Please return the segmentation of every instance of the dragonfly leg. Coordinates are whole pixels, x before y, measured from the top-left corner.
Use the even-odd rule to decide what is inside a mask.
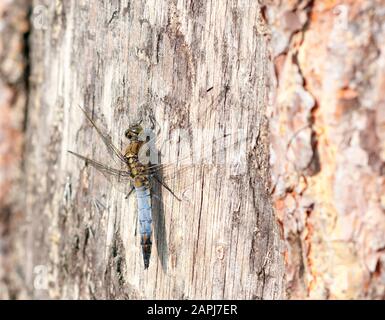
[[[163,181],[162,180],[160,176],[156,174],[153,174],[153,176],[158,183],[159,183],[173,195],[178,201],[182,201],[179,197],[175,195],[175,194],[167,184]]]
[[[134,235],[136,238],[137,234],[138,220],[138,215],[135,215],[135,228]]]
[[[131,188],[127,195],[126,194],[125,199],[128,199],[132,192],[133,192],[134,188],[132,185]]]

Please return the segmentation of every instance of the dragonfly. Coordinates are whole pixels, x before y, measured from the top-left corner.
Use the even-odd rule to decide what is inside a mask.
[[[145,131],[140,123],[133,124],[126,130],[124,135],[130,141],[123,153],[114,145],[109,135],[102,130],[91,117],[88,112],[79,106],[79,107],[98,134],[111,154],[121,161],[124,165],[125,169],[117,169],[72,151],[68,150],[69,153],[83,160],[90,165],[109,178],[109,180],[113,179],[115,183],[123,184],[130,187],[127,197],[135,190],[137,199],[138,215],[139,219],[141,243],[144,266],[146,270],[149,266],[152,243],[152,209],[150,187],[150,178],[153,178],[166,188],[178,201],[182,201],[168,186],[155,171],[160,170],[160,166],[152,166],[149,164],[143,164],[139,159],[141,147],[147,142],[141,138],[141,134]]]
[[[122,186],[125,193],[127,189],[126,199],[132,192],[136,193],[138,215],[140,236],[140,243],[143,257],[144,269],[148,269],[151,255],[152,241],[152,216],[151,187],[154,180],[165,188],[177,201],[181,202],[183,197],[178,196],[166,183],[167,169],[172,168],[172,164],[154,164],[141,160],[141,155],[145,146],[149,142],[142,137],[145,130],[140,121],[129,126],[124,135],[129,142],[123,152],[115,146],[111,138],[92,118],[89,112],[78,106],[102,140],[109,153],[120,165],[120,169],[105,164],[70,150],[68,152],[80,159],[100,172],[115,186]],[[186,168],[183,168],[178,171],[183,173]],[[207,110],[211,110],[212,103]],[[178,175],[174,171],[173,176]],[[179,160],[183,162],[183,157]]]

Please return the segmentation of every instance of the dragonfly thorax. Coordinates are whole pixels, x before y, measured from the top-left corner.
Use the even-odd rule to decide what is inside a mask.
[[[135,158],[138,158],[140,148],[142,147],[144,143],[143,141],[134,140],[130,142],[126,148],[125,153],[125,157],[131,162],[135,161]]]
[[[149,185],[147,169],[148,169],[146,165],[142,164],[139,160],[138,156],[140,148],[146,142],[133,140],[129,144],[126,149],[125,153],[125,157],[128,159],[127,164],[128,164],[128,168],[134,181],[134,185],[136,188]]]

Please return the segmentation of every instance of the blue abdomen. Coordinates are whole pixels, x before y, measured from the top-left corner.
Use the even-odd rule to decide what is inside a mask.
[[[147,269],[149,265],[149,262],[151,254],[151,248],[152,244],[151,240],[152,230],[152,212],[150,192],[149,188],[144,186],[135,188],[136,193],[137,197],[138,213],[139,218],[141,241],[142,251],[144,263],[144,268]]]

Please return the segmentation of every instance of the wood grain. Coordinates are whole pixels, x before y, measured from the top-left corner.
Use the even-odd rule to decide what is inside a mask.
[[[34,1],[31,40],[31,68],[26,159],[27,193],[27,216],[31,226],[26,237],[29,264],[25,268],[26,278],[32,295],[36,298],[184,298],[278,299],[283,297],[283,268],[281,243],[269,195],[268,132],[266,110],[270,88],[270,67],[264,23],[259,6],[253,1]],[[154,212],[154,247],[148,271],[143,270],[137,226],[137,217],[134,198],[126,199],[100,175],[67,153],[69,149],[99,160],[107,160],[108,156],[102,142],[78,109],[78,104],[90,110],[119,146],[123,146],[123,134],[129,123],[141,116],[153,115],[166,138],[183,128],[187,134],[186,150],[190,151],[194,142],[210,151],[215,147],[213,138],[243,130],[247,139],[243,152],[226,149],[221,156],[226,165],[204,167],[202,179],[198,169],[191,175],[178,175],[169,185],[176,192],[188,194],[191,204],[179,203],[165,190],[154,189],[159,199]],[[244,170],[231,168],[227,165],[237,154],[244,156]],[[196,129],[205,129],[208,134],[198,133]]]

